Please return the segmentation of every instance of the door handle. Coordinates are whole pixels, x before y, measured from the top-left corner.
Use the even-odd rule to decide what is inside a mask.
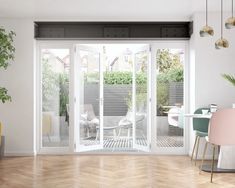
[[[103,105],[103,98],[100,98],[100,105]]]

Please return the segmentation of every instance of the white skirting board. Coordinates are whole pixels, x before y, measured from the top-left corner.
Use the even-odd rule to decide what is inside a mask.
[[[9,157],[15,157],[30,156],[35,156],[36,154],[36,153],[29,151],[23,151],[19,152],[15,151],[7,151],[4,156]]]

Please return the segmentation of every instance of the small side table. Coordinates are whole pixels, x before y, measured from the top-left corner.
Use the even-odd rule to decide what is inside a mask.
[[[107,131],[112,130],[113,132],[113,139],[116,140],[117,138],[117,128],[119,128],[119,126],[114,126],[110,127],[103,127],[103,131]],[[98,140],[99,136],[99,134],[100,130],[99,132],[100,127],[98,126],[96,126],[96,140]]]

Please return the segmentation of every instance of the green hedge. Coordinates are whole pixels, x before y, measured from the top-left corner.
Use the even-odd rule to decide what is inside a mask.
[[[132,72],[105,72],[104,75],[104,84],[112,85],[127,84],[132,84],[132,76],[133,78]],[[178,68],[171,68],[173,69],[169,69],[169,71],[163,73],[159,73],[157,77],[158,84],[159,83],[179,82],[183,81],[183,70]],[[146,73],[137,73],[136,76],[136,83],[139,84],[146,84],[147,80],[147,76]],[[93,83],[98,81],[99,75],[96,73],[90,73],[85,76],[85,80],[89,83]]]
[[[54,100],[54,95],[55,93],[59,92],[60,96],[60,115],[66,115],[66,104],[68,104],[69,100],[68,96],[69,92],[69,78],[68,74],[64,74],[54,73],[49,65],[45,61],[43,68],[43,110],[48,111],[52,110],[53,104],[53,100],[56,106],[59,102]],[[170,69],[169,71],[162,73],[158,74],[157,81],[157,103],[161,105],[168,105],[169,101],[169,97],[168,84],[170,82],[178,82],[183,81],[183,70],[179,69]],[[117,85],[126,84],[124,85],[132,84],[132,72],[104,72],[104,84],[111,85]],[[147,77],[146,73],[136,73],[136,84],[138,84],[137,89],[137,103],[141,104],[146,102],[146,93],[147,93],[146,89]],[[99,74],[95,73],[85,75],[85,81],[88,83],[95,83],[99,78]],[[130,102],[128,96],[127,104]]]
[[[184,78],[184,74],[183,69],[177,68],[173,68],[169,69],[167,72],[161,73],[159,73],[157,77],[157,81],[163,83],[178,82],[183,82]]]
[[[118,84],[131,84],[132,82],[132,73],[130,72],[105,72],[104,75],[104,83],[107,84],[111,85]]]

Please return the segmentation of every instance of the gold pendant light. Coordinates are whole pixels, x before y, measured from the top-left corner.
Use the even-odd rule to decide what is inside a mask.
[[[235,18],[233,14],[234,11],[233,6],[233,0],[232,1],[232,16],[226,20],[225,26],[228,30],[229,29],[235,28]]]
[[[227,40],[223,38],[223,0],[221,0],[221,38],[216,41],[215,44],[215,48],[217,49],[228,48],[229,46],[229,44]]]
[[[204,26],[203,27],[200,31],[200,36],[202,37],[213,36],[214,35],[214,31],[212,27],[210,26],[208,26],[208,0],[206,0],[206,25]]]

